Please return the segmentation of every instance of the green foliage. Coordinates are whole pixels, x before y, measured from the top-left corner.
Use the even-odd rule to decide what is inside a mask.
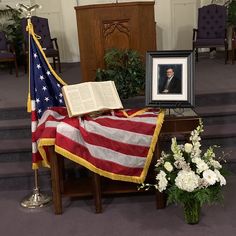
[[[123,50],[115,49],[116,48],[108,50],[105,54],[104,59],[106,67],[105,69],[98,69],[96,73],[96,81],[105,81],[110,80],[114,81],[118,92],[120,97],[124,99],[130,97],[134,96],[139,95],[141,91],[144,91],[145,77],[145,71],[143,63],[140,56],[138,52],[130,49]]]
[[[0,18],[2,23],[0,25],[0,30],[6,33],[7,39],[11,42],[13,43],[16,53],[18,59],[21,54],[22,54],[22,48],[23,36],[21,28],[22,11],[17,9],[15,9],[7,5],[5,9],[0,9]]]
[[[167,191],[168,196],[168,200],[167,202],[168,204],[175,203],[183,205],[196,201],[199,202],[200,206],[202,206],[205,204],[209,204],[209,205],[218,203],[223,201],[222,187],[218,184],[215,185],[207,187],[209,188],[204,188],[196,190],[192,192],[187,192],[180,189],[176,186],[175,185],[170,187]]]
[[[230,1],[227,7],[228,13],[228,23],[231,25],[235,25],[236,23],[236,2],[235,0],[231,0],[233,1]]]

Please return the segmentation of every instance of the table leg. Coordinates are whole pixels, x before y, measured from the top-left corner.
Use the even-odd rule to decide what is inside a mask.
[[[49,150],[50,158],[51,170],[51,174],[52,188],[53,200],[54,210],[55,214],[62,214],[62,200],[60,186],[61,186],[60,183],[59,164],[58,158],[57,156],[53,149],[53,147],[50,147]]]
[[[102,212],[102,208],[101,193],[101,179],[100,175],[97,174],[92,172],[93,184],[93,192],[95,204],[95,211],[96,213],[100,213]]]
[[[166,207],[166,198],[167,200],[166,195],[165,193],[162,193],[158,191],[156,191],[156,208],[158,209],[162,209]]]

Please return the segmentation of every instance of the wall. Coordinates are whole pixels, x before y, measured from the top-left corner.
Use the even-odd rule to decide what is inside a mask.
[[[78,41],[77,32],[76,19],[74,7],[77,5],[76,0],[69,0],[65,1],[61,0],[34,0],[30,1],[34,4],[36,3],[42,6],[42,9],[37,10],[36,15],[48,18],[51,34],[52,37],[56,37],[58,39],[58,43],[60,51],[61,61],[64,62],[74,62],[79,61],[79,54]]]
[[[160,50],[188,50],[192,48],[192,30],[197,24],[197,8],[201,5],[200,0],[156,0],[155,8],[157,28],[157,48]]]
[[[64,33],[65,47],[65,57],[67,58],[67,62],[70,61],[79,61],[79,56],[78,37],[76,20],[76,16],[74,8],[77,5],[76,0],[65,1],[61,0],[62,6],[62,13],[64,25],[64,29],[65,35]]]
[[[158,50],[190,49],[189,48],[191,44],[190,34],[192,34],[192,29],[196,23],[196,17],[197,11],[191,2],[199,2],[199,6],[202,5],[209,4],[211,0],[155,0],[155,16],[157,35],[157,46]],[[32,3],[38,3],[44,7],[42,9],[38,10],[36,14],[49,18],[50,29],[53,37],[57,37],[61,53],[61,58],[63,62],[72,62],[79,61],[79,50],[77,34],[77,29],[75,12],[74,8],[77,4],[81,5],[105,3],[115,3],[117,0],[23,0],[22,2],[27,4]],[[3,5],[9,4],[14,7],[19,0],[1,0],[0,7]],[[119,2],[131,2],[136,0],[119,0]],[[181,11],[182,7],[188,11]],[[142,0],[146,2],[151,0]],[[185,20],[189,18],[190,16],[190,20]],[[190,1],[190,4],[187,3]]]
[[[157,28],[157,49],[160,50],[169,50],[172,48],[171,45],[171,14],[170,7],[171,5],[170,0],[156,0],[155,9],[155,17]]]

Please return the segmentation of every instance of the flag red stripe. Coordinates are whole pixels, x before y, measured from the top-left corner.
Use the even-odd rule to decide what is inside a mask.
[[[129,168],[110,161],[104,161],[92,156],[88,150],[88,149],[84,147],[84,146],[77,143],[76,144],[72,141],[60,134],[58,134],[58,138],[56,142],[56,145],[70,152],[79,157],[80,157],[96,167],[104,171],[107,171],[111,173],[120,174],[129,176],[139,176],[141,173],[143,169],[141,168]]]
[[[94,133],[91,133],[82,128],[80,128],[80,132],[84,141],[90,144],[103,147],[108,148],[112,150],[117,151],[121,153],[129,155],[133,155],[134,153],[133,149],[134,150],[136,150],[135,155],[143,157],[146,157],[149,149],[149,147],[145,147],[143,146],[130,144],[128,143],[120,142],[113,140],[110,139]]]
[[[92,122],[94,122],[106,127],[129,131],[134,132],[141,134],[143,134],[152,135],[156,124],[148,124],[144,122],[133,121],[129,120],[121,120],[117,119],[117,120],[106,118],[100,118],[102,119],[97,119]]]

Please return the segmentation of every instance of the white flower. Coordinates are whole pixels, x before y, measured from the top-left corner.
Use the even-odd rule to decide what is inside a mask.
[[[177,142],[175,137],[173,138],[172,139],[171,149],[173,153],[173,155],[175,160],[184,160],[183,154],[181,148],[181,146],[177,145]]]
[[[185,171],[190,171],[191,170],[190,165],[190,164],[183,160],[178,160],[180,161],[176,161],[175,160],[174,165],[177,169],[187,170]]]
[[[171,163],[169,162],[165,162],[164,164],[164,168],[169,172],[171,172],[173,169],[173,167]]]
[[[184,149],[186,153],[191,153],[193,146],[192,144],[188,143],[187,142],[184,146]]]
[[[166,189],[168,182],[166,178],[166,174],[165,172],[161,170],[159,174],[157,174],[156,179],[157,181],[158,179],[158,185],[156,186],[159,191],[161,192],[165,190],[166,190]]]
[[[197,171],[195,171],[199,174],[204,171],[209,169],[208,165],[202,160],[199,158],[199,159],[196,164],[197,164]]]
[[[164,159],[169,157],[169,154],[167,154],[163,151],[162,150],[160,159],[158,159],[156,164],[155,167],[159,167],[160,165],[164,164],[165,160],[164,162]]]
[[[203,177],[210,185],[214,185],[218,179],[216,173],[213,171],[209,169],[207,171],[206,169],[203,173]]]
[[[199,179],[201,178],[192,171],[190,171],[180,170],[175,180],[175,183],[178,188],[188,192],[191,192],[195,190],[199,185]]]
[[[209,147],[205,153],[204,152],[204,157],[208,159],[210,159],[215,158],[215,154],[213,148],[214,147]]]
[[[218,161],[211,159],[210,161],[210,165],[214,167],[214,169],[221,169],[222,167],[222,166]]]
[[[214,172],[215,172],[217,177],[218,177],[218,181],[219,181],[221,186],[224,185],[226,185],[226,178],[225,180],[224,176],[222,176],[220,172],[218,171],[220,170],[215,169]]]
[[[197,157],[193,157],[192,160],[192,162],[197,164],[197,163],[201,162],[201,158]]]

